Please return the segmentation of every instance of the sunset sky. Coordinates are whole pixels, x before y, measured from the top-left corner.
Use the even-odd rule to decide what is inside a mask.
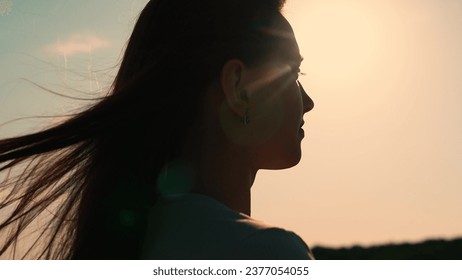
[[[349,246],[355,244],[367,245],[388,242],[419,241],[429,238],[448,238],[462,236],[462,41],[462,0],[288,0],[284,13],[293,26],[304,58],[301,70],[307,74],[300,79],[315,103],[315,109],[305,116],[305,138],[302,145],[303,157],[301,163],[292,169],[277,171],[260,171],[252,190],[252,217],[297,232],[309,245]],[[116,72],[121,53],[138,14],[147,1],[125,0],[60,0],[38,1],[0,0],[0,124],[22,117],[64,114],[85,104],[56,96],[37,87],[34,83],[70,96],[87,98],[93,96],[84,92],[104,93]],[[44,124],[44,119],[29,119],[0,126],[0,138],[30,131]]]

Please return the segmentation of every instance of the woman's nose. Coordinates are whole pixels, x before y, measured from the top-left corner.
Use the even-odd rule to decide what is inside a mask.
[[[299,81],[298,84],[301,92],[303,103],[303,112],[306,113],[310,111],[314,108],[314,103],[313,101],[308,95],[304,89],[301,83]]]

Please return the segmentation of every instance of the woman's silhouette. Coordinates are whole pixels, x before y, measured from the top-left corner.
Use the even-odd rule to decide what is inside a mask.
[[[313,103],[297,80],[302,59],[291,26],[281,14],[283,0],[151,0],[141,13],[128,44],[118,73],[108,96],[59,125],[40,132],[0,141],[0,170],[7,178],[0,184],[5,196],[0,206],[6,214],[0,225],[0,232],[10,232],[0,248],[1,255],[12,250],[26,228],[43,212],[51,212],[52,217],[24,258],[107,259],[308,259],[312,256],[304,242],[294,233],[258,222],[250,218],[250,190],[259,169],[283,169],[296,165],[301,157],[303,115],[313,108]]]

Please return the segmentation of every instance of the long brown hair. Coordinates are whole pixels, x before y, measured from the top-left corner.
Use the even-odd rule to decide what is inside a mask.
[[[45,213],[47,217],[21,258],[62,259],[139,259],[146,223],[147,211],[157,197],[156,180],[159,172],[166,162],[178,156],[179,148],[188,128],[200,113],[202,94],[208,85],[217,78],[225,61],[237,57],[247,64],[256,64],[263,60],[278,38],[266,30],[273,20],[282,17],[280,12],[285,0],[151,0],[141,13],[129,41],[118,73],[108,96],[59,125],[39,132],[0,141],[0,171],[6,176],[0,187],[4,197],[0,203],[2,218],[0,222],[0,234],[8,234],[0,246],[0,255],[15,251],[28,227]]]

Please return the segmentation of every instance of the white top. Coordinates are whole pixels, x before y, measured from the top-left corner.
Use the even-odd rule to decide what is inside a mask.
[[[214,199],[207,196],[196,194],[180,194],[160,197],[150,212],[142,259],[179,259],[183,260],[200,259],[273,259],[287,260],[302,259],[314,259],[312,253],[302,239],[294,233],[283,229],[269,226],[255,220],[246,215],[234,211]]]

